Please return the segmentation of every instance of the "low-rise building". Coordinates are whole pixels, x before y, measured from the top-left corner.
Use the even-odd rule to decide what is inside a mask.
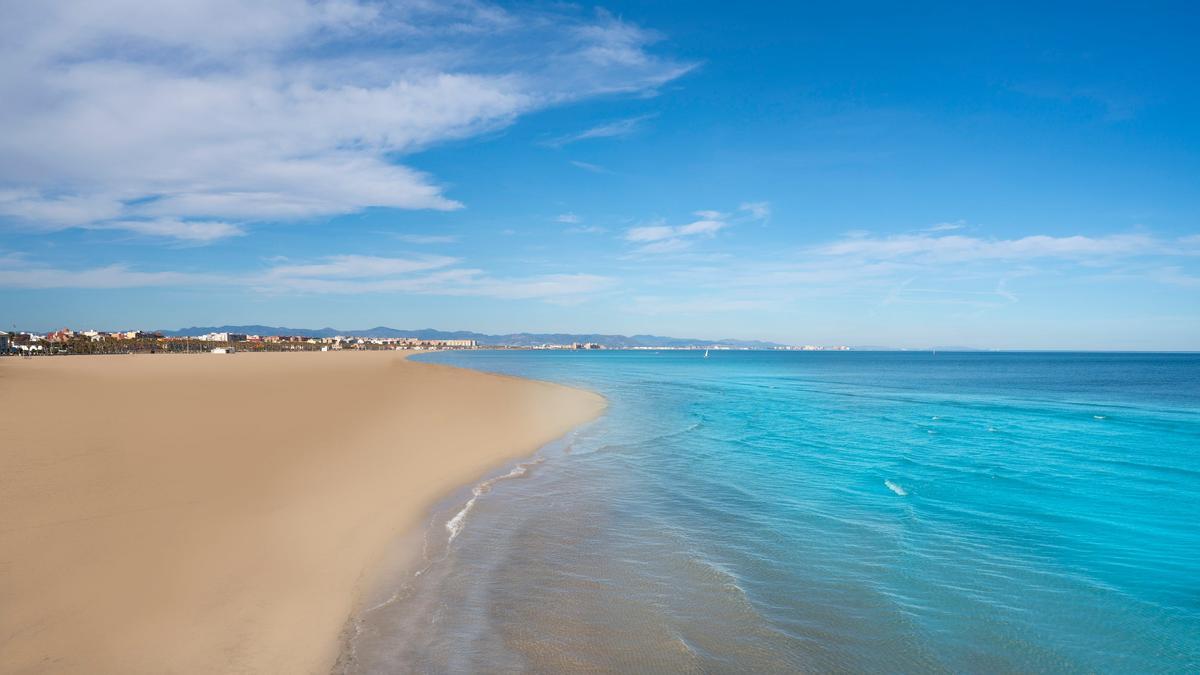
[[[68,328],[64,328],[47,335],[46,339],[50,342],[67,342],[75,335],[73,331]]]
[[[224,342],[237,342],[246,341],[248,336],[244,334],[225,332],[215,332],[196,337],[201,341]]]

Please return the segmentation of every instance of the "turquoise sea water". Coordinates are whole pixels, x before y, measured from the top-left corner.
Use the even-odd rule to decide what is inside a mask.
[[[1200,672],[1200,355],[1124,354],[818,353],[666,352],[448,352],[425,356],[425,360],[582,386],[608,396],[610,407],[604,418],[442,505],[431,523],[423,572],[396,581],[395,596],[362,615],[347,671],[500,672]]]

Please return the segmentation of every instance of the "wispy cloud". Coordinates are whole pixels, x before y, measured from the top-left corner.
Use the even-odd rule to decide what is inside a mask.
[[[593,139],[626,137],[638,131],[646,121],[657,115],[647,114],[608,122],[587,129],[582,131],[557,137],[544,142],[546,146],[558,148],[581,141]]]
[[[417,255],[395,257],[346,254],[299,262],[280,258],[269,260],[266,269],[217,275],[167,271],[141,271],[122,264],[75,269],[67,269],[30,261],[25,255],[11,254],[0,255],[0,286],[17,289],[103,289],[184,286],[199,288],[244,288],[271,295],[392,293],[443,296],[468,296],[518,300],[542,300],[556,302],[576,302],[615,286],[617,281],[607,276],[585,273],[496,276],[479,269],[462,266],[462,260],[449,256]]]
[[[113,289],[191,285],[204,285],[217,281],[213,276],[168,271],[148,272],[135,270],[124,264],[116,264],[68,270],[28,260],[24,255],[16,254],[0,255],[0,286],[12,289],[56,289],[60,288]]]
[[[559,223],[573,225],[573,227],[566,228],[564,231],[571,234],[599,234],[607,231],[607,228],[596,225],[582,225],[583,219],[574,213],[569,212],[560,215],[556,217],[555,221]]]
[[[46,197],[31,189],[0,190],[0,219],[5,217],[28,228],[39,230],[54,230],[72,227],[103,230],[122,230],[145,236],[170,238],[193,243],[210,243],[217,240],[246,234],[239,224],[213,220],[187,220],[171,217],[143,218],[118,218],[128,208],[120,200],[104,195],[58,195]],[[0,159],[0,172],[5,168]]]
[[[765,202],[743,203],[735,215],[714,210],[698,210],[692,213],[699,219],[682,225],[671,226],[662,221],[627,229],[624,235],[624,240],[640,245],[633,253],[637,255],[672,253],[688,249],[697,238],[712,237],[718,232],[742,220],[762,220],[769,216],[769,204]]]
[[[424,244],[440,244],[453,243],[459,241],[460,237],[456,235],[437,235],[415,234],[395,234],[393,238],[406,243],[423,245]]]
[[[477,295],[508,299],[536,299],[559,300],[566,298],[576,298],[612,288],[616,285],[615,280],[605,276],[589,274],[552,274],[514,278],[474,278],[448,294],[465,295]]]
[[[187,221],[171,218],[161,218],[150,220],[120,220],[106,221],[90,225],[93,229],[112,229],[128,231],[147,236],[164,237],[195,243],[208,243],[226,238],[245,235],[245,231],[241,226],[221,221]]]
[[[508,125],[525,113],[594,96],[651,91],[688,71],[692,65],[653,52],[659,35],[606,13],[586,15],[569,11],[511,9],[484,2],[376,3],[364,0],[231,2],[184,0],[123,12],[86,0],[55,0],[6,8],[0,31],[0,208],[0,220],[41,231],[103,224],[163,238],[204,241],[239,233],[246,223],[346,214],[370,207],[449,210],[462,206],[431,176],[396,163],[396,158],[447,140],[464,138]],[[621,133],[619,125],[593,134]]]
[[[611,174],[612,171],[602,166],[586,162],[575,160],[570,160],[569,163],[576,167],[593,173],[604,174]]]
[[[921,307],[928,317],[975,319],[988,312],[1041,311],[1045,306],[1044,289],[1067,286],[1102,289],[1099,284],[1115,284],[1121,293],[1142,292],[1156,284],[1187,289],[1200,288],[1200,276],[1195,267],[1200,257],[1200,236],[1163,237],[1144,231],[1091,236],[1034,234],[1009,238],[959,235],[949,228],[933,233],[874,236],[864,232],[797,249],[759,252],[751,259],[730,254],[718,261],[708,261],[692,252],[706,235],[676,236],[680,227],[659,222],[625,231],[626,240],[638,246],[630,256],[637,260],[637,270],[646,276],[636,285],[641,297],[654,299],[627,309],[634,312],[717,314],[724,308],[803,313],[814,302],[833,302],[854,310],[856,317],[895,314],[900,306]]]
[[[765,201],[760,201],[756,202],[744,202],[739,206],[739,210],[747,213],[753,218],[760,220],[765,220],[769,218],[771,214],[770,203]]]
[[[922,229],[921,232],[932,233],[952,231],[961,229],[965,227],[965,222],[961,221],[956,221],[954,222],[946,222],[938,223]]]
[[[989,239],[956,235],[933,236],[929,234],[882,237],[863,236],[847,238],[817,247],[814,252],[829,256],[852,256],[875,260],[914,260],[926,262],[960,262],[976,260],[1024,260],[1040,258],[1083,259],[1126,256],[1165,252],[1163,242],[1144,234],[1120,234],[1097,237],[1079,235],[1060,237],[1044,235],[1035,235],[1012,239]]]
[[[361,278],[399,275],[448,267],[459,262],[457,258],[431,255],[402,258],[355,255],[339,255],[330,257],[319,263],[298,265],[284,264],[274,266],[265,277],[282,281],[300,279]]]
[[[554,274],[519,277],[496,277],[477,269],[458,267],[459,259],[442,256],[426,256],[397,258],[349,255],[339,255],[308,264],[280,264],[249,280],[250,285],[269,293],[310,293],[333,294],[370,293],[403,293],[427,295],[490,297],[508,299],[556,299],[585,296],[611,286],[614,282],[606,277],[588,274]]]
[[[628,230],[625,237],[629,242],[651,242],[672,239],[681,239],[696,235],[711,235],[728,226],[728,222],[712,219],[702,219],[684,225],[676,226],[656,225],[636,227]]]

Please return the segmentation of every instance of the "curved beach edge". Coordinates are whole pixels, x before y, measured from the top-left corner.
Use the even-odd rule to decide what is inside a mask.
[[[7,360],[0,366],[0,403],[9,413],[0,443],[0,559],[10,562],[0,585],[6,607],[0,615],[0,670],[27,672],[330,672],[340,653],[342,631],[406,533],[424,531],[432,506],[602,414],[607,402],[595,393],[548,383],[407,360],[402,353],[341,353],[118,356]]]

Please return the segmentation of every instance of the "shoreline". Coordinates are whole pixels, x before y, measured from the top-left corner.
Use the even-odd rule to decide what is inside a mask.
[[[369,615],[407,598],[414,590],[419,577],[445,561],[454,540],[467,525],[467,517],[478,499],[490,493],[493,486],[504,481],[525,476],[529,470],[541,464],[549,457],[542,453],[567,446],[578,431],[594,422],[594,418],[580,424],[563,435],[547,442],[528,454],[512,459],[445,494],[427,507],[423,521],[396,535],[395,540],[365,576],[365,583],[339,635],[339,651],[329,672],[335,675],[356,672],[357,658],[356,640],[361,637],[363,625],[369,622]]]
[[[153,356],[30,360],[0,365],[0,403],[15,422],[0,435],[0,564],[6,569],[0,585],[0,669],[34,672],[328,672],[338,663],[345,636],[387,568],[395,571],[399,554],[415,565],[435,506],[528,457],[602,413],[607,402],[594,393],[542,382],[408,360],[409,353],[343,353],[196,355],[188,360]]]

